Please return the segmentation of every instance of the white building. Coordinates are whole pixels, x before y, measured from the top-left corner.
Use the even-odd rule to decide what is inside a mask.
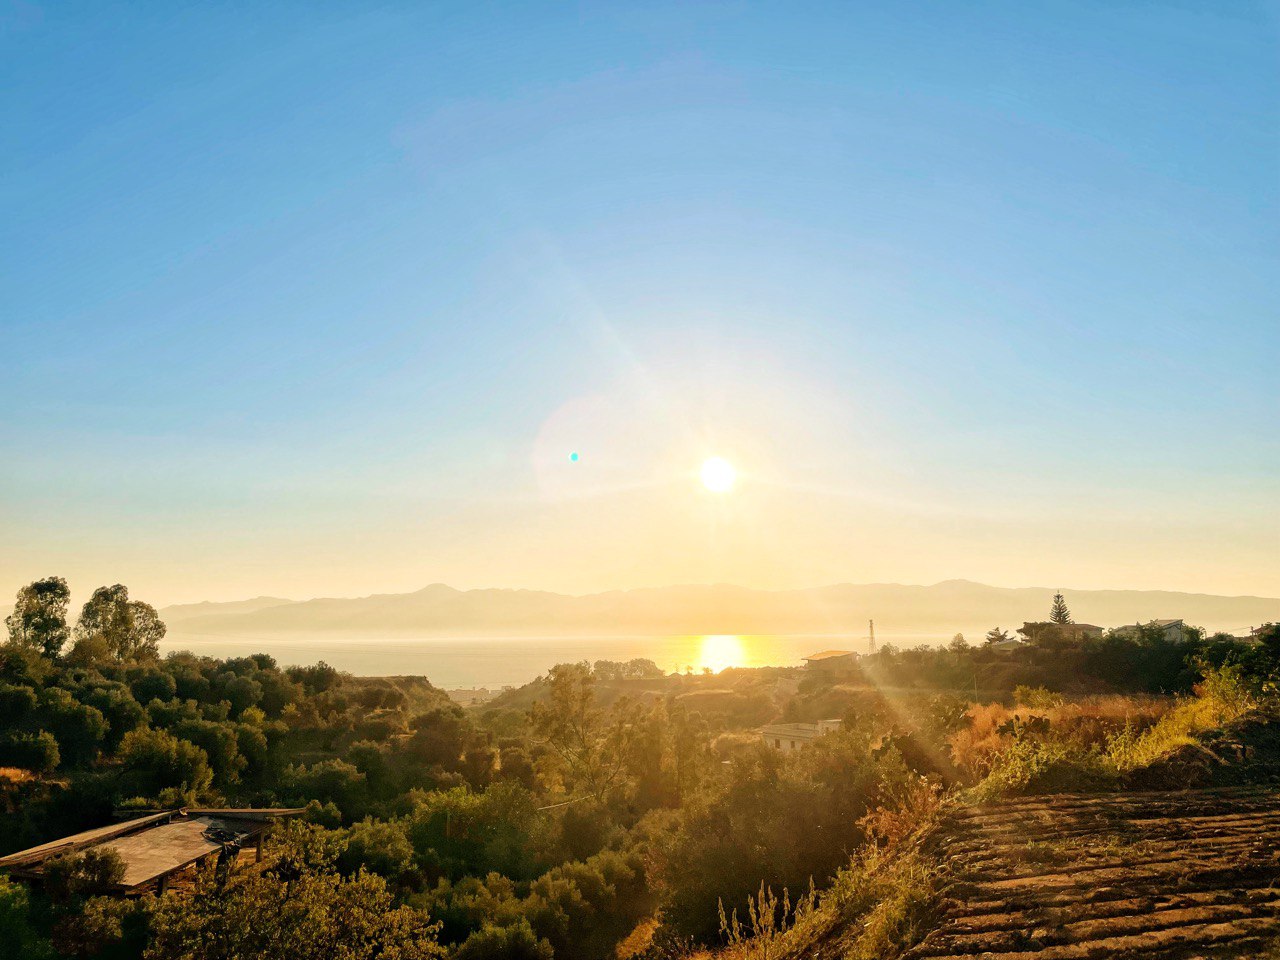
[[[761,739],[767,745],[784,753],[800,749],[819,737],[839,729],[842,722],[836,718],[812,723],[803,722],[772,724],[761,728]]]

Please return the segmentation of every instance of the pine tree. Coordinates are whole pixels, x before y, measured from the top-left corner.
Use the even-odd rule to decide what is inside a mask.
[[[1050,615],[1050,619],[1053,623],[1060,624],[1069,624],[1073,622],[1070,612],[1066,604],[1062,592],[1057,592],[1054,597]]]

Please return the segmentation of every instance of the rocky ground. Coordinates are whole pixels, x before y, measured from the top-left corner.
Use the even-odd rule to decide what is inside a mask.
[[[994,960],[1076,960],[1080,958],[1280,958],[1280,789],[1273,786],[1092,795],[1055,795],[959,809],[946,818],[934,841],[953,879],[938,927],[907,955],[910,959],[987,958]]]

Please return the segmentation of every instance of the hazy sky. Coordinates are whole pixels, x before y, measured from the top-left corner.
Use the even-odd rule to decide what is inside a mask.
[[[842,581],[928,582],[957,576],[1006,585],[1150,587],[1280,596],[1280,9],[1274,3],[336,4],[8,3],[0,7],[0,600],[31,578],[60,572],[78,593],[120,580],[151,601],[403,591],[436,581],[577,591],[699,580],[783,587]],[[710,494],[696,480],[700,462],[723,455],[741,472],[733,494]]]

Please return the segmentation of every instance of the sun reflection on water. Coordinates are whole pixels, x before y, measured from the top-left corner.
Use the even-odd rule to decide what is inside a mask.
[[[706,668],[718,673],[728,667],[743,665],[745,653],[741,635],[708,635],[701,637],[698,653],[698,668]]]

